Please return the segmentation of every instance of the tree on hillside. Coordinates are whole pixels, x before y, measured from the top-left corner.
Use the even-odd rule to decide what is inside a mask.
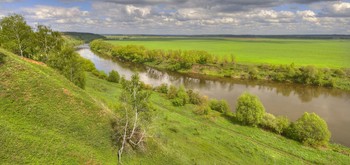
[[[59,51],[61,48],[63,44],[63,38],[61,34],[61,33],[54,31],[49,27],[44,25],[37,25],[34,40],[35,48],[37,49],[38,55],[36,55],[36,59],[44,62],[48,60],[48,56],[51,51]]]
[[[118,159],[121,163],[122,154],[126,148],[136,149],[143,146],[146,135],[146,128],[150,120],[150,115],[148,103],[150,93],[146,91],[142,90],[142,85],[139,78],[138,74],[132,75],[131,81],[123,83],[127,80],[122,79],[123,91],[120,100],[122,104],[119,109],[120,111],[119,115],[121,115],[113,124],[113,129],[115,133],[114,138],[119,148],[118,153]]]
[[[2,44],[5,48],[9,49],[14,52],[19,54],[23,57],[24,56],[28,57],[30,55],[28,54],[27,54],[26,50],[30,45],[32,41],[31,36],[32,38],[33,32],[31,28],[26,22],[23,16],[17,14],[13,14],[6,17],[5,17],[0,21],[0,25],[1,29],[0,38],[2,38]]]
[[[84,65],[82,60],[80,56],[75,52],[74,48],[70,47],[63,47],[61,51],[55,53],[51,53],[48,60],[47,64],[51,67],[58,70],[61,74],[62,74],[69,80],[81,88],[85,88],[85,74],[83,65]]]

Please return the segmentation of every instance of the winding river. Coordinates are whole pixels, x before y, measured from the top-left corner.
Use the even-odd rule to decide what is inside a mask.
[[[259,96],[267,112],[276,115],[282,115],[287,116],[290,120],[295,120],[301,116],[305,112],[314,112],[322,117],[327,122],[332,135],[331,141],[337,143],[350,147],[350,92],[340,90],[314,87],[291,84],[286,84],[266,82],[248,81],[225,79],[220,79],[216,80],[200,78],[166,71],[160,71],[147,67],[114,61],[100,57],[91,52],[88,45],[83,45],[78,48],[77,52],[83,57],[92,61],[98,70],[102,70],[108,74],[111,70],[115,70],[129,79],[134,72],[139,72],[141,80],[148,84],[155,86],[165,83],[177,86],[182,84],[188,89],[192,89],[211,98],[222,99],[227,100],[233,111],[237,98],[245,91]]]

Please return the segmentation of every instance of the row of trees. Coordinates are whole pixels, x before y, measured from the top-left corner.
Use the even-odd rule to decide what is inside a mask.
[[[190,50],[192,51],[176,50],[151,50],[141,46],[132,45],[122,46],[115,46],[102,40],[95,40],[90,45],[91,49],[101,55],[104,55],[112,58],[116,58],[137,63],[141,63],[150,62],[158,66],[161,64],[162,68],[165,68],[174,71],[191,69],[194,64],[210,64],[212,67],[217,66],[213,69],[214,75],[222,75],[226,77],[240,77],[241,79],[270,80],[281,82],[291,82],[317,86],[332,87],[336,86],[342,88],[350,88],[348,87],[341,87],[338,79],[346,79],[346,77],[350,77],[350,70],[342,69],[317,68],[313,66],[297,67],[293,64],[289,65],[270,65],[266,64],[258,65],[247,65],[237,64],[234,56],[231,56],[225,59],[218,59],[218,56],[215,56],[204,51]]]
[[[84,72],[85,70],[84,65],[87,65],[87,61],[82,59],[74,50],[73,46],[66,44],[66,43],[61,33],[53,30],[49,27],[44,25],[38,25],[33,28],[28,25],[22,15],[13,14],[8,16],[1,19],[0,24],[0,46],[12,52],[21,56],[46,63],[49,66],[57,70],[62,74],[68,79],[78,86],[84,89],[85,83],[85,76]]]
[[[96,40],[90,43],[91,49],[98,53],[108,55],[106,56],[114,57],[133,62],[138,63],[152,62],[161,63],[163,62],[168,64],[168,69],[174,70],[187,69],[191,68],[195,64],[207,64],[216,63],[219,59],[215,56],[205,51],[193,50],[163,50],[159,49],[153,50],[147,49],[143,46],[132,45],[122,46],[115,46],[111,44],[107,43],[102,40]],[[232,61],[234,60],[234,56]]]

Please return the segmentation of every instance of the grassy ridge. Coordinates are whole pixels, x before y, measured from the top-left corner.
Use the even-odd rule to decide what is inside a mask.
[[[321,150],[306,147],[295,141],[287,139],[281,136],[255,128],[247,127],[234,123],[218,114],[208,118],[196,115],[192,111],[197,107],[189,104],[183,107],[174,107],[170,101],[158,93],[152,93],[150,101],[155,110],[152,125],[149,131],[148,151],[139,153],[135,152],[129,152],[125,156],[123,160],[125,164],[221,164],[346,164],[350,161],[350,157],[331,150],[339,147],[332,145],[329,149]],[[115,106],[116,100],[121,96],[121,85],[104,81],[91,75],[87,77],[87,83],[86,90],[90,93],[109,106]],[[348,152],[348,148],[340,147],[342,149]]]
[[[75,164],[96,163],[111,163],[116,162],[116,156],[111,146],[109,117],[102,107],[97,104],[86,92],[79,88],[52,69],[41,63],[33,61],[28,62],[17,56],[0,49],[0,52],[7,54],[6,63],[0,66],[0,140],[1,147],[0,154],[0,162],[6,164],[24,164],[28,163],[41,164],[55,163],[56,164]]]
[[[221,57],[230,56],[231,54],[235,55],[239,63],[248,63],[259,64],[263,63],[272,64],[290,64],[294,62],[296,66],[313,65],[320,67],[324,67],[337,68],[341,67],[350,68],[350,40],[317,40],[295,39],[285,39],[243,38],[202,38],[198,39],[194,38],[137,38],[133,39],[107,41],[111,43],[121,45],[143,45],[147,48],[153,49],[194,50],[204,50]]]

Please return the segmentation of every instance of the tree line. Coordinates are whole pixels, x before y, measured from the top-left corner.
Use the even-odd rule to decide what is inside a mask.
[[[201,74],[207,74],[215,76],[232,77],[243,79],[260,80],[267,80],[279,82],[289,82],[316,86],[333,87],[350,90],[350,85],[349,81],[350,75],[350,69],[344,69],[317,68],[311,65],[308,66],[296,67],[293,63],[289,65],[279,65],[261,64],[257,65],[239,64],[237,62],[235,56],[231,55],[220,59],[216,56],[205,51],[191,50],[162,50],[158,49],[154,50],[148,49],[143,46],[131,45],[122,46],[118,45],[113,45],[102,40],[96,40],[90,43],[91,49],[98,54],[106,57],[115,58],[136,63],[140,63],[159,68],[174,71],[181,71],[185,72],[191,70],[194,65],[200,68],[198,72]],[[210,73],[204,72],[201,71],[208,67],[210,68]]]
[[[42,62],[55,69],[76,85],[82,88],[85,88],[85,71],[87,66],[91,66],[90,62],[81,58],[75,51],[72,45],[68,44],[60,32],[52,30],[49,26],[39,24],[34,27],[29,26],[23,16],[18,14],[13,14],[3,17],[0,21],[0,47],[1,47],[9,51],[22,57],[28,58]]]

